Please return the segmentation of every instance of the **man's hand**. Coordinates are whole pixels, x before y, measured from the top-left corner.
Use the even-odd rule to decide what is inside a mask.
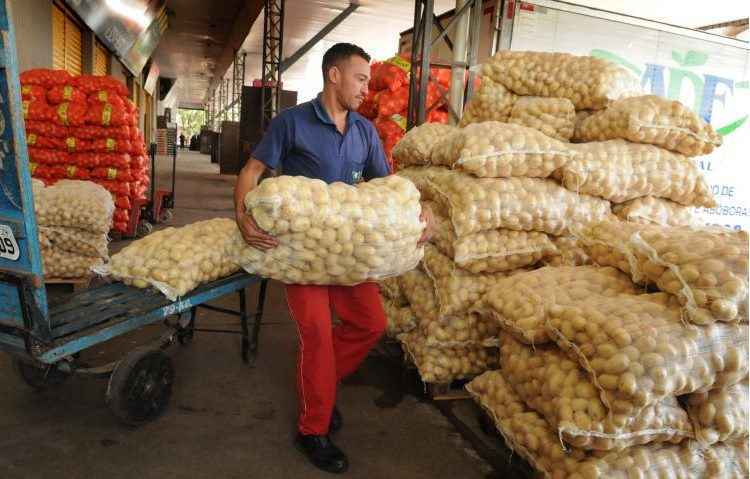
[[[434,221],[432,212],[428,206],[423,203],[421,203],[420,221],[426,223],[425,229],[423,231],[422,235],[419,240],[417,244],[421,245],[425,243],[431,239],[433,235]]]
[[[244,213],[238,213],[236,219],[237,223],[243,237],[247,244],[259,250],[265,251],[278,246],[278,239],[268,234],[259,227],[251,215]]]

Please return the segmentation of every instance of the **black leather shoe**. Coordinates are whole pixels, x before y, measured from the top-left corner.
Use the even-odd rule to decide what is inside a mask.
[[[324,471],[331,473],[344,473],[348,468],[348,460],[345,454],[338,447],[333,444],[328,436],[322,436],[298,434],[295,442],[295,446],[306,455],[312,464]]]
[[[342,416],[340,412],[336,406],[334,406],[331,417],[329,425],[329,434],[334,433],[338,431],[342,428],[343,424],[343,420]]]

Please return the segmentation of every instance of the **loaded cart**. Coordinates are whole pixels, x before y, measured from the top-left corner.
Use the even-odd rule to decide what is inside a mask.
[[[11,355],[14,366],[21,379],[36,389],[59,383],[72,374],[107,375],[109,379],[106,395],[107,403],[115,415],[127,424],[136,425],[159,417],[169,401],[174,373],[172,363],[162,349],[175,342],[186,344],[196,331],[241,333],[243,360],[254,362],[267,282],[256,276],[240,273],[203,285],[176,301],[171,301],[155,290],[143,290],[116,283],[107,284],[77,293],[59,303],[49,303],[43,280],[42,260],[34,209],[25,134],[23,129],[14,32],[6,2],[0,1],[0,140],[2,149],[0,155],[0,350]],[[81,351],[150,324],[163,323],[168,326],[168,331],[151,344],[129,351],[121,360],[97,366],[83,365],[79,355]],[[197,307],[240,316],[241,331],[230,331],[195,328]],[[259,281],[260,285],[257,309],[253,316],[252,332],[249,331],[245,294],[246,287]],[[208,301],[236,292],[240,298],[239,311],[208,305]]]

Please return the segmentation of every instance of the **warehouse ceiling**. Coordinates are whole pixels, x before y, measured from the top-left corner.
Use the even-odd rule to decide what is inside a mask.
[[[233,60],[233,52],[240,47],[248,32],[263,8],[263,0],[167,0],[166,4],[169,12],[169,26],[156,49],[153,59],[160,69],[160,76],[179,79],[176,85],[180,106],[202,108],[206,92],[215,72],[224,72]]]

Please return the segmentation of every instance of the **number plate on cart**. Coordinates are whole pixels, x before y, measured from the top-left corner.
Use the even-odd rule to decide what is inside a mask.
[[[18,260],[20,254],[18,245],[11,229],[9,226],[0,224],[0,258],[4,258],[13,261]]]

